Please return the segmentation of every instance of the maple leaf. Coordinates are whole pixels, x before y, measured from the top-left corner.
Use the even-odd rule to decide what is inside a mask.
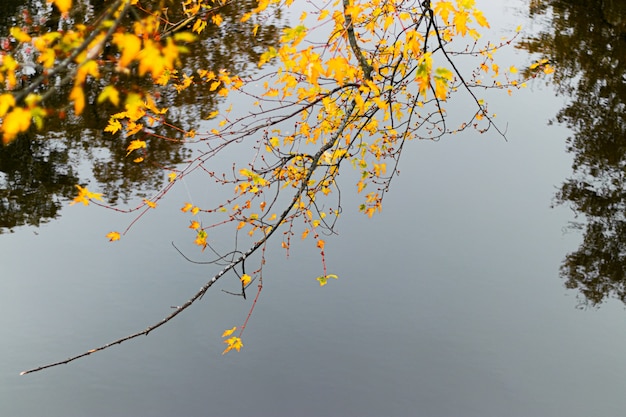
[[[228,352],[233,349],[240,351],[240,350],[243,346],[241,339],[238,337],[234,336],[224,341],[228,346],[227,347],[223,352],[222,354],[226,354]]]
[[[156,209],[157,204],[147,199],[143,199],[144,203],[149,206],[149,207],[154,209],[155,207]]]
[[[181,209],[181,211],[186,212],[190,210],[193,206],[191,203],[187,202]]]
[[[456,27],[456,32],[464,36],[467,33],[468,29],[467,25],[468,19],[469,16],[467,11],[458,11],[455,15],[453,19],[453,21]]]
[[[442,17],[442,18],[447,24],[449,21],[449,17],[450,13],[455,11],[455,8],[453,4],[449,1],[439,1],[434,7],[434,12]]]
[[[78,203],[83,203],[86,207],[91,199],[103,200],[101,199],[102,194],[98,193],[93,193],[88,190],[87,187],[82,187],[77,184],[76,187],[79,191],[79,194],[73,200],[70,204],[71,205]]]
[[[119,240],[121,236],[120,233],[113,231],[109,233],[106,236],[111,242]]]
[[[475,17],[476,21],[479,25],[483,27],[490,28],[490,26],[487,20],[484,16],[481,10],[475,9],[472,12],[473,16]]]
[[[136,150],[143,148],[146,148],[146,142],[141,140],[133,140],[126,149],[127,151],[126,157],[127,156],[133,151]]]
[[[114,134],[122,128],[122,126],[119,120],[115,119],[111,119],[108,124],[105,128],[104,130],[105,132],[109,132],[112,134]]]
[[[126,33],[117,33],[113,35],[113,43],[122,51],[122,55],[118,61],[118,66],[123,69],[127,67],[137,56],[141,50],[141,39],[134,34]]]

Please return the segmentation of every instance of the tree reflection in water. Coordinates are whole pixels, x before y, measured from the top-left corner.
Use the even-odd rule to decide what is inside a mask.
[[[61,208],[76,193],[75,184],[86,184],[93,180],[98,183],[90,187],[103,194],[111,205],[121,202],[125,203],[136,197],[143,197],[162,186],[164,179],[163,167],[172,167],[184,161],[190,153],[183,143],[182,132],[167,125],[159,125],[159,134],[179,140],[162,140],[148,136],[143,138],[148,144],[144,162],[139,164],[126,157],[126,143],[123,137],[103,132],[109,117],[116,110],[107,103],[96,105],[96,89],[90,94],[86,85],[87,105],[82,115],[76,119],[69,110],[66,118],[46,118],[44,130],[38,131],[33,128],[6,147],[0,146],[0,234],[22,225],[37,226],[59,216]],[[276,43],[280,30],[270,21],[259,26],[256,37],[250,37],[255,22],[240,23],[241,15],[257,6],[256,0],[241,0],[221,8],[220,13],[224,20],[220,27],[208,25],[191,53],[183,57],[188,76],[198,69],[214,71],[225,69],[232,73],[244,74],[256,65],[262,52]],[[173,90],[162,88],[157,91],[149,79],[128,74],[120,74],[107,67],[101,67],[102,79],[115,84],[118,90],[126,93],[151,91],[160,100],[157,104],[161,107],[169,107],[168,122],[183,129],[197,128],[197,122],[216,109],[219,98],[207,83],[177,93]],[[39,32],[46,27],[58,27],[59,15],[50,5],[42,9],[39,0],[6,0],[0,6],[0,48],[11,51],[17,46],[4,37],[12,26],[18,26],[28,33]],[[105,2],[96,0],[75,0],[70,17],[76,21],[88,21],[98,16]],[[59,86],[60,92],[47,99],[45,105],[50,108],[63,109],[68,105],[58,97],[67,97],[71,85]],[[182,17],[169,14],[170,22],[182,21]]]
[[[577,289],[583,295],[582,306],[598,306],[609,297],[616,297],[626,304],[626,55],[626,2],[619,0],[531,0],[530,5],[530,18],[544,17],[548,18],[547,30],[525,40],[520,47],[549,59],[556,70],[554,79],[558,93],[569,97],[571,102],[556,114],[556,120],[569,127],[573,133],[567,141],[568,149],[574,156],[573,173],[562,185],[556,196],[556,202],[573,208],[585,220],[574,225],[584,231],[583,243],[577,250],[567,255],[561,266],[561,274],[568,288]]]

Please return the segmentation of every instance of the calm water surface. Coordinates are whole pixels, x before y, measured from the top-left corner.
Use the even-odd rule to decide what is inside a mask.
[[[316,253],[307,243],[296,247],[288,260],[279,249],[269,254],[262,295],[245,335],[243,352],[222,356],[221,332],[243,321],[251,303],[218,291],[232,289],[235,281],[226,279],[183,315],[152,334],[79,361],[28,376],[17,376],[22,370],[70,356],[138,330],[168,314],[170,306],[182,303],[216,272],[214,268],[187,263],[169,244],[172,239],[192,253],[184,227],[189,219],[176,214],[187,193],[181,187],[117,244],[109,244],[102,235],[130,221],[118,214],[80,206],[64,207],[61,217],[38,228],[22,227],[0,237],[1,283],[0,416],[140,416],[618,416],[626,412],[623,390],[626,371],[626,313],[621,303],[612,300],[598,309],[578,310],[577,292],[565,289],[558,269],[565,255],[580,245],[580,234],[564,231],[573,214],[566,208],[549,208],[559,185],[571,174],[572,157],[565,152],[566,128],[545,124],[565,103],[540,81],[511,97],[500,95],[490,101],[500,121],[508,125],[508,143],[494,135],[463,134],[434,143],[411,143],[402,159],[401,172],[386,200],[383,213],[368,221],[346,202],[338,237],[327,240],[329,268],[341,278],[321,289],[315,280],[320,267]],[[524,1],[485,1],[497,36],[524,22]],[[520,50],[503,55],[520,68],[530,61]],[[198,189],[203,185],[190,183],[197,199],[203,198]]]

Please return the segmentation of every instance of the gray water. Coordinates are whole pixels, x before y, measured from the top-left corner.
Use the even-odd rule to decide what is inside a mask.
[[[111,245],[103,235],[128,223],[132,219],[94,207],[66,206],[60,218],[38,228],[23,227],[0,237],[1,282],[0,407],[1,416],[426,416],[618,416],[626,410],[623,388],[626,371],[626,313],[621,303],[610,301],[599,309],[578,310],[577,292],[566,290],[557,272],[564,256],[580,244],[580,235],[564,230],[573,215],[567,208],[550,208],[557,186],[570,174],[571,156],[565,152],[566,128],[545,124],[565,102],[539,81],[511,97],[496,94],[489,105],[508,128],[506,142],[494,134],[465,133],[436,142],[413,142],[406,148],[397,177],[381,214],[369,219],[357,213],[358,200],[345,200],[338,236],[327,240],[327,264],[340,277],[321,289],[314,278],[320,274],[320,261],[312,242],[298,243],[288,259],[278,247],[269,253],[261,297],[243,337],[244,350],[222,356],[221,332],[244,321],[251,303],[218,290],[236,289],[235,279],[224,279],[193,307],[166,326],[148,335],[76,362],[22,377],[20,371],[70,356],[142,329],[168,314],[172,305],[180,305],[217,271],[212,267],[187,263],[170,245],[171,239],[191,252],[185,217],[176,214],[187,193],[180,188],[121,240]],[[490,3],[494,34],[516,25],[524,3],[510,0]],[[523,53],[510,51],[505,57],[520,67],[529,60]]]

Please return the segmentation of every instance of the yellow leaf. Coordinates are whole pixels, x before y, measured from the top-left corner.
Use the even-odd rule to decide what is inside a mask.
[[[197,233],[196,239],[194,241],[195,245],[202,246],[203,250],[206,248],[207,244],[206,240],[208,235],[206,231],[202,230],[198,230]]]
[[[47,0],[50,4],[50,2],[54,3],[61,13],[66,13],[71,9],[72,5],[72,0]]]
[[[223,352],[223,355],[231,350],[234,349],[238,351],[243,347],[243,345],[240,338],[238,337],[232,337],[224,341],[228,346],[227,347]]]
[[[455,8],[453,4],[449,1],[440,1],[435,5],[434,10],[434,12],[440,16],[441,16],[443,20],[447,23],[449,22],[449,17],[450,13],[455,11]]]
[[[126,149],[127,151],[126,157],[127,156],[133,151],[136,150],[143,148],[146,148],[146,142],[141,140],[133,140]]]
[[[191,210],[191,211],[193,215],[196,215],[200,210],[200,208],[196,206]]]
[[[201,19],[197,19],[192,28],[192,31],[198,33],[198,34],[202,32],[205,28],[207,24],[207,22]]]
[[[477,9],[473,9],[472,13],[478,24],[483,27],[489,28],[490,26],[487,20],[484,16],[481,10]]]
[[[213,23],[217,26],[220,26],[223,21],[223,19],[220,14],[216,14],[212,16],[211,15],[211,19]]]
[[[80,115],[85,107],[85,98],[83,89],[81,85],[75,85],[72,90],[69,97],[74,103],[74,111],[76,115]]]
[[[11,112],[6,115],[2,124],[3,136],[3,143],[7,144],[13,140],[18,134],[26,131],[29,127],[31,123],[31,110],[19,107],[15,107]]]
[[[133,161],[133,162],[138,163],[140,163],[144,161],[144,158],[142,157],[137,157],[139,158],[135,158]]]
[[[105,128],[104,130],[105,132],[109,132],[112,134],[114,134],[122,128],[122,126],[119,120],[115,119],[110,119],[108,124]]]
[[[155,207],[156,209],[157,204],[147,199],[143,199],[144,203],[149,206],[149,207],[154,209]]]
[[[229,336],[235,332],[237,328],[236,326],[231,329],[224,331],[223,335],[222,333],[222,338]]]
[[[328,274],[328,275],[317,277],[316,279],[320,284],[320,286],[324,286],[328,283],[328,279],[330,278],[334,279],[338,279],[338,276],[334,274]]]
[[[455,27],[456,25],[456,30],[457,34],[460,34],[464,36],[467,33],[468,29],[467,25],[468,19],[468,12],[464,10],[460,11],[457,11],[454,16],[453,20]]]
[[[174,40],[180,42],[193,42],[196,38],[196,37],[193,33],[187,32],[177,32],[174,36]]]
[[[243,274],[241,278],[240,279],[243,285],[246,286],[251,282],[251,276],[250,276],[247,274]]]
[[[193,206],[191,203],[187,202],[181,209],[181,211],[186,212],[190,210]]]
[[[168,180],[169,182],[173,182],[177,177],[177,174],[174,172],[170,172],[172,173],[168,174]]]
[[[89,203],[90,199],[102,200],[102,194],[98,193],[91,193],[85,186],[84,188],[77,184],[76,187],[79,191],[79,194],[73,200],[70,204],[71,205],[82,202],[86,207]]]
[[[6,93],[8,94],[4,94],[0,95],[0,118],[5,116],[8,111],[11,107],[14,107],[16,103],[13,95]]]
[[[510,72],[514,74],[518,72],[517,68],[515,66],[511,66],[509,69]]]
[[[102,91],[99,95],[97,101],[99,104],[107,100],[109,100],[116,107],[119,103],[119,91],[113,86],[109,85],[104,87]]]
[[[31,36],[26,33],[19,28],[17,27],[13,27],[10,29],[10,33],[19,43],[27,42],[31,41]]]
[[[189,227],[190,228],[194,230],[196,230],[200,228],[200,226],[199,222],[194,220],[195,221],[191,221],[191,223]]]
[[[55,58],[56,58],[55,51],[52,49],[48,48],[41,52],[37,59],[37,62],[41,63],[45,68],[51,68],[54,66]]]
[[[134,34],[126,33],[117,33],[113,35],[113,42],[118,48],[122,53],[120,58],[118,61],[118,66],[123,69],[127,67],[138,55],[141,50],[141,39]]]
[[[317,247],[321,249],[322,251],[324,250],[325,242],[324,240],[319,239],[317,242]]]
[[[547,64],[543,67],[543,72],[547,75],[548,75],[554,72],[556,70],[551,65]]]
[[[114,231],[109,233],[106,236],[111,242],[119,240],[121,236],[120,233]]]

